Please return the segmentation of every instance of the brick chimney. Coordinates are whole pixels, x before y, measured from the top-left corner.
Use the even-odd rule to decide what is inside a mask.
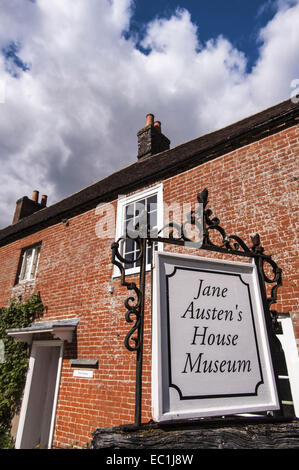
[[[147,114],[146,118],[145,127],[137,133],[138,143],[138,159],[142,158],[147,156],[154,155],[170,148],[170,140],[166,136],[162,134],[160,121],[154,121],[154,114]]]
[[[30,215],[45,207],[47,202],[47,196],[43,195],[40,204],[38,201],[39,195],[39,191],[35,190],[33,191],[32,200],[25,196],[21,198],[16,201],[16,207],[12,223],[13,224],[17,223],[21,219]]]

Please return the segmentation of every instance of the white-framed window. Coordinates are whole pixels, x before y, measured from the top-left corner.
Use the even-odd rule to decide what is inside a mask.
[[[163,184],[158,185],[127,197],[119,198],[117,212],[116,241],[121,237],[126,237],[129,230],[134,229],[141,211],[146,211],[147,219],[147,223],[153,231],[160,230],[163,226]],[[131,274],[138,273],[140,269],[140,260],[135,261],[139,254],[138,245],[133,239],[128,238],[120,242],[120,250],[122,257],[129,261],[126,264],[126,274]],[[147,270],[149,270],[151,265],[151,247],[147,246]],[[113,273],[114,278],[120,274],[119,270],[116,266]],[[161,249],[161,243],[154,243],[154,250]]]
[[[22,249],[20,260],[19,267],[16,280],[16,283],[19,283],[35,279],[37,271],[40,253],[41,247],[41,243],[36,244]]]

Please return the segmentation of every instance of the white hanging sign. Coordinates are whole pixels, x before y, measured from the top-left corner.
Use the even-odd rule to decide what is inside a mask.
[[[223,261],[197,257],[158,252],[155,255],[153,304],[153,350],[152,373],[152,396],[153,418],[158,421],[254,412],[278,409],[279,407],[270,353],[256,268],[254,264]]]

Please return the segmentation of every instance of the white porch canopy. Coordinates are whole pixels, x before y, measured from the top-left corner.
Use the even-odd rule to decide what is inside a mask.
[[[31,345],[34,335],[44,333],[51,333],[54,339],[59,339],[64,341],[71,342],[72,341],[73,333],[79,323],[79,319],[75,318],[76,319],[59,320],[61,321],[54,320],[52,321],[36,323],[28,327],[23,328],[9,329],[6,330],[6,333],[10,336],[14,337],[17,341],[26,342]]]

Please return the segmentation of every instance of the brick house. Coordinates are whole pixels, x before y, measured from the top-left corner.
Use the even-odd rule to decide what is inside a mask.
[[[276,310],[290,314],[281,316],[287,364],[298,361],[299,325],[298,298],[298,204],[299,106],[289,100],[227,127],[170,149],[170,141],[161,133],[161,124],[148,114],[145,127],[138,132],[138,157],[136,162],[55,204],[47,207],[47,199],[44,195],[39,203],[37,190],[31,200],[26,196],[18,200],[12,224],[0,231],[0,305],[4,306],[12,296],[27,296],[39,290],[46,310],[42,318],[27,329],[8,332],[18,340],[26,341],[30,349],[30,365],[19,424],[16,447],[29,448],[40,442],[43,447],[83,446],[91,440],[91,433],[98,427],[107,427],[134,422],[135,390],[135,354],[125,349],[123,341],[131,326],[125,321],[124,301],[128,290],[120,284],[119,274],[111,260],[111,243],[121,235],[130,207],[134,218],[136,201],[155,208],[149,211],[152,226],[162,227],[165,220],[164,206],[196,204],[196,194],[204,188],[208,188],[211,207],[229,234],[234,233],[246,240],[256,233],[260,234],[262,245],[283,270],[283,284],[278,293]],[[143,391],[143,423],[151,419],[151,310],[150,301],[151,281],[149,269],[146,276],[146,298],[144,338]],[[127,278],[134,280],[140,269],[135,261],[136,244],[123,245],[123,255],[133,261],[127,268]],[[290,374],[293,391],[299,387],[296,375],[292,378]],[[220,258],[218,254],[204,252],[201,256]]]

